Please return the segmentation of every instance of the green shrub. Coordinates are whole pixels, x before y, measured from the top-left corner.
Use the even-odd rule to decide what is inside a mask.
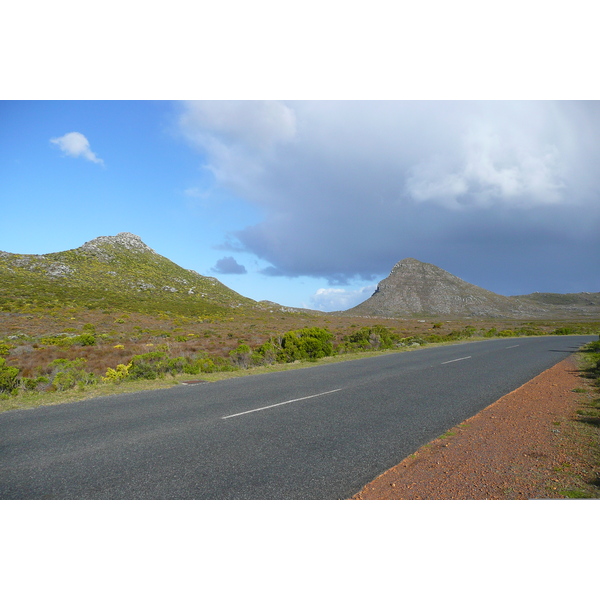
[[[84,333],[80,335],[73,338],[71,343],[83,346],[91,346],[96,344],[96,338],[94,334],[90,333]]]
[[[156,351],[139,355],[135,355],[131,360],[131,366],[129,369],[129,378],[134,379],[146,379],[153,380],[159,377],[163,377],[167,369],[167,356],[166,352]]]
[[[554,335],[568,335],[577,333],[576,329],[573,327],[562,327],[556,329],[551,333]]]
[[[166,369],[170,374],[174,376],[181,373],[194,374],[198,374],[200,371],[199,365],[185,357],[181,357],[171,358],[167,360]]]
[[[540,329],[536,327],[522,327],[515,330],[515,334],[518,336],[539,336],[544,335],[544,332]]]
[[[45,384],[49,382],[48,378],[44,376],[41,376],[36,378],[22,378],[21,382],[21,386],[27,391],[35,391],[39,385]]]
[[[196,375],[201,372],[201,367],[198,361],[192,361],[186,360],[186,362],[183,366],[182,372],[187,374]]]
[[[561,335],[584,334],[594,334],[598,332],[598,324],[596,323],[582,324],[584,323],[577,323],[579,324],[574,324],[557,328],[550,334],[555,335]]]
[[[132,379],[149,379],[151,380],[164,377],[167,373],[173,376],[181,373],[194,374],[200,373],[201,371],[210,372],[217,369],[212,360],[203,358],[194,360],[182,356],[171,358],[163,351],[156,351],[134,356],[128,366],[127,378]]]
[[[229,361],[222,357],[219,356],[209,359],[214,365],[215,371],[219,372],[226,371],[233,371],[237,368],[232,365]]]
[[[68,337],[63,334],[58,335],[42,337],[39,341],[41,345],[51,346],[70,347],[73,343],[74,338]]]
[[[261,345],[252,355],[251,359],[253,364],[258,365],[269,365],[274,363],[277,361],[278,353],[278,349],[272,341],[268,341]]]
[[[4,358],[0,358],[0,392],[11,392],[19,386],[19,381],[18,377],[19,369],[15,367],[12,367],[6,364],[6,360]]]
[[[282,338],[280,358],[283,362],[293,362],[297,360],[314,360],[333,355],[333,346],[331,342],[333,335],[328,331],[324,329],[315,327],[286,332]]]
[[[343,338],[343,343],[340,350],[344,352],[378,349],[383,350],[392,348],[400,342],[400,337],[382,325],[376,325],[371,327],[363,327],[350,335]]]
[[[62,359],[57,359],[51,362],[48,367],[52,368],[51,379],[51,383],[56,390],[61,391],[75,387],[77,385],[81,388],[86,385],[91,385],[96,383],[97,379],[95,375],[86,371],[83,367],[86,362],[85,358],[78,358],[74,360]]]
[[[213,361],[209,358],[201,358],[197,360],[197,364],[199,368],[200,372],[207,373],[211,373],[215,372],[219,370]]]
[[[600,352],[600,340],[589,343],[584,348],[585,353],[586,352]]]
[[[462,332],[458,330],[453,330],[441,338],[445,341],[452,341],[462,339],[464,336]]]
[[[235,366],[245,369],[249,367],[251,360],[252,352],[249,346],[245,344],[240,344],[236,349],[229,352],[230,359]]]

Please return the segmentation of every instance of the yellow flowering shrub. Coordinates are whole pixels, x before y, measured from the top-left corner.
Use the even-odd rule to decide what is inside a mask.
[[[125,379],[129,376],[129,370],[133,363],[126,364],[128,365],[120,364],[117,365],[116,369],[108,368],[106,374],[102,379],[105,382],[119,383]]]

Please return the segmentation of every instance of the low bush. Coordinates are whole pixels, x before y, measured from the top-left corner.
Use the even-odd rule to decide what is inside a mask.
[[[115,369],[108,368],[106,374],[101,380],[105,382],[115,383],[119,383],[125,380],[129,377],[129,370],[131,366],[131,362],[128,365],[118,364]]]
[[[20,382],[18,377],[19,373],[19,369],[16,367],[12,367],[6,364],[6,360],[4,358],[0,358],[0,393],[10,393],[17,389]]]
[[[328,330],[316,327],[311,327],[287,332],[283,335],[281,343],[281,351],[278,358],[282,362],[293,362],[297,360],[316,360],[333,354],[333,345],[331,342],[333,335]]]
[[[133,380],[138,379],[146,379],[153,380],[159,377],[163,377],[167,370],[167,353],[159,351],[146,353],[139,355],[135,355],[131,360],[128,377]]]
[[[251,358],[252,364],[257,366],[262,365],[269,365],[277,362],[278,354],[279,351],[277,347],[272,341],[268,341],[263,344],[253,353]]]
[[[62,391],[75,387],[76,385],[80,387],[97,383],[97,377],[92,373],[88,372],[83,368],[87,360],[83,358],[78,358],[74,360],[62,359],[57,359],[51,362],[49,366],[52,369],[50,379],[52,385],[55,390]]]
[[[496,336],[499,337],[514,337],[517,335],[513,330],[508,329],[497,332]]]
[[[24,390],[29,391],[33,391],[37,390],[40,385],[44,385],[49,383],[49,378],[44,376],[40,376],[36,378],[23,377],[21,380],[21,386]]]
[[[72,343],[83,346],[91,346],[96,344],[96,338],[95,334],[91,333],[84,333],[80,335],[72,338]]]
[[[147,379],[151,380],[164,377],[168,374],[174,376],[181,373],[196,375],[203,371],[207,373],[232,369],[231,365],[223,358],[212,359],[203,356],[195,359],[183,356],[169,357],[165,351],[155,351],[139,355],[135,355],[127,366],[127,372],[122,371],[125,367],[118,364],[117,368],[121,367],[121,379]],[[110,369],[106,376],[114,379],[119,376]]]
[[[248,368],[251,361],[252,351],[248,345],[244,344],[240,344],[236,349],[229,352],[229,355],[234,365],[241,368]]]
[[[281,363],[289,363],[302,360],[317,360],[324,357],[333,355],[333,334],[325,329],[316,327],[306,328],[289,331],[276,338],[272,338],[253,351],[248,344],[242,343],[236,349],[229,352],[230,363],[233,368],[241,368],[245,369],[254,366],[268,365],[276,362]]]
[[[343,339],[343,351],[348,352],[367,350],[380,350],[391,349],[400,342],[400,336],[390,331],[389,328],[380,325],[376,325],[371,327],[363,327]]]
[[[600,340],[589,343],[584,348],[585,353],[586,352],[594,353],[598,352],[600,353]]]

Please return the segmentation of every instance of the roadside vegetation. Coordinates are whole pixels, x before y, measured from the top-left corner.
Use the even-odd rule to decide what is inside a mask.
[[[561,492],[566,498],[600,498],[600,339],[583,347],[579,354],[581,376],[584,381],[584,385],[573,390],[578,393],[579,397],[578,403],[580,407],[576,412],[575,418],[570,422],[566,434],[569,443],[574,450],[575,454],[584,466],[575,470],[571,464],[562,465],[561,470],[571,478],[571,484]]]
[[[488,338],[599,333],[600,323],[530,322],[473,322],[359,318],[307,313],[287,313],[275,310],[267,314],[251,312],[231,316],[199,315],[193,317],[162,312],[152,315],[66,307],[43,310],[39,307],[29,307],[21,312],[0,312],[0,411],[76,400],[101,395],[170,386],[185,380],[206,380],[308,366],[322,360],[346,360],[381,352],[412,350],[429,344],[450,343]]]

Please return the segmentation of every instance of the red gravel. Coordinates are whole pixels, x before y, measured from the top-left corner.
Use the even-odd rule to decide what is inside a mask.
[[[502,499],[565,498],[561,492],[577,467],[577,457],[562,431],[567,431],[578,406],[578,394],[571,390],[583,385],[572,358],[568,358],[499,400],[441,437],[424,446],[415,453],[365,486],[353,499]]]

